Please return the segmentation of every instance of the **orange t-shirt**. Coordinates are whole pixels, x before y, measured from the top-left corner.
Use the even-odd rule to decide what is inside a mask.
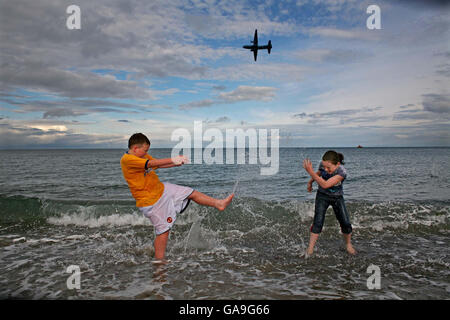
[[[136,201],[136,207],[144,207],[152,205],[158,201],[162,195],[164,190],[164,185],[159,179],[153,168],[148,168],[148,161],[155,159],[147,154],[142,158],[127,153],[122,156],[120,163],[124,177],[127,182],[131,192]]]

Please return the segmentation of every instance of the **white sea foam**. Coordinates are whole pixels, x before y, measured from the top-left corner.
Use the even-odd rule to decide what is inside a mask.
[[[25,242],[26,240],[26,238],[25,237],[21,237],[19,238],[13,239],[13,243],[21,242]]]
[[[48,223],[56,225],[62,225],[66,226],[69,225],[82,226],[91,228],[95,228],[105,226],[109,227],[124,226],[136,226],[140,225],[145,226],[151,225],[150,221],[142,215],[137,213],[129,214],[116,214],[101,216],[93,216],[89,214],[83,213],[65,214],[61,216],[57,217],[49,217],[47,221]]]
[[[65,237],[66,240],[81,240],[85,238],[85,236],[83,235],[73,235]]]

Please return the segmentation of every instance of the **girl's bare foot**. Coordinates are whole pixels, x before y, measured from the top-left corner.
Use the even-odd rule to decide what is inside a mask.
[[[233,196],[234,198],[234,193],[228,196],[228,197],[224,199],[218,200],[215,207],[219,210],[221,211],[225,210],[227,206],[231,203]]]
[[[352,255],[356,255],[356,251],[350,243],[349,245],[347,245],[346,249],[348,253]]]
[[[310,239],[308,247],[306,252],[307,256],[311,256],[313,253],[314,248],[317,240],[318,240],[319,234],[318,234],[311,232],[310,233]]]

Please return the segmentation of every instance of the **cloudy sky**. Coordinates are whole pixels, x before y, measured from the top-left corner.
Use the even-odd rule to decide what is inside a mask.
[[[203,128],[234,129],[279,129],[281,147],[403,146],[450,146],[450,7],[446,1],[328,0],[219,1],[209,0],[38,0],[0,0],[0,148],[125,148],[129,135],[141,131],[150,137],[153,147],[170,147],[176,144],[169,139],[176,128],[185,128],[192,132],[195,121],[203,121]],[[241,47],[251,41],[256,28],[262,45],[272,40],[273,52],[259,51],[257,63],[253,61],[252,53]],[[81,11],[81,30],[67,29],[67,6],[77,4]],[[379,5],[381,12],[381,30],[368,30],[366,23],[370,15],[366,11],[370,4]]]

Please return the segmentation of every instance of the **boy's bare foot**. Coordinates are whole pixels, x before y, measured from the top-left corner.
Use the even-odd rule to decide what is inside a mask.
[[[306,255],[309,256],[311,256],[313,253],[314,248],[312,248],[308,247],[306,251]]]
[[[164,258],[162,259],[155,259],[151,261],[152,264],[157,265],[165,265],[171,262],[171,261]]]
[[[347,245],[346,249],[348,253],[352,255],[356,255],[356,251],[351,244],[349,245]]]
[[[215,207],[220,211],[222,211],[226,209],[226,208],[231,202],[234,196],[234,193],[228,196],[228,197],[224,199],[218,200]]]

